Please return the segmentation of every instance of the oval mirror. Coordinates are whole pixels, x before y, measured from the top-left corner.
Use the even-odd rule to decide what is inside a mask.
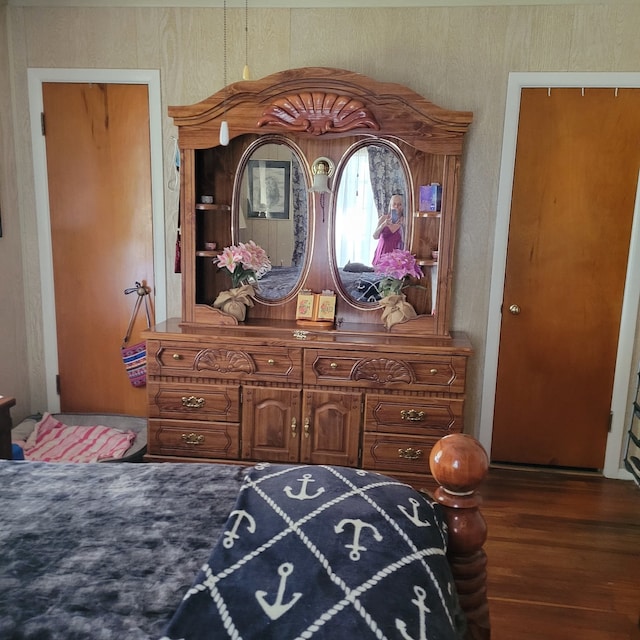
[[[235,219],[239,242],[247,242],[252,240],[266,251],[272,266],[271,270],[258,279],[257,298],[269,302],[286,298],[295,291],[298,286],[305,262],[308,242],[308,198],[306,178],[297,151],[285,141],[274,142],[271,138],[266,141],[260,140],[248,150],[245,161],[240,163],[239,193],[235,200]]]
[[[396,248],[410,248],[404,244],[411,237],[410,218],[404,210],[410,205],[407,172],[399,150],[381,141],[361,143],[353,148],[337,179],[338,185],[335,201],[334,244],[336,270],[344,293],[353,301],[367,306],[377,303],[381,296],[376,287],[380,279],[375,272],[374,265],[377,257]]]

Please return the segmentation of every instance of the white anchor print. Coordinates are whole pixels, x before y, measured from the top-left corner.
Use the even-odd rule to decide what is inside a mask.
[[[304,500],[315,499],[325,491],[325,489],[321,487],[315,494],[311,495],[306,493],[307,484],[311,482],[316,482],[312,478],[312,474],[303,474],[302,478],[297,480],[302,483],[302,485],[299,494],[294,494],[292,489],[289,485],[284,488],[284,491],[289,498],[300,500]]]
[[[424,604],[426,597],[426,591],[421,587],[417,585],[414,585],[414,592],[417,598],[410,601],[416,605],[419,611],[420,622],[419,637],[418,639],[413,638],[406,632],[407,626],[404,620],[396,619],[396,628],[398,629],[405,640],[422,640],[427,640],[426,631],[426,613],[430,613],[430,609]]]
[[[285,590],[287,577],[293,572],[293,564],[289,563],[283,563],[278,569],[280,580],[276,600],[270,605],[265,598],[268,592],[260,590],[255,593],[256,598],[268,617],[272,620],[276,620],[287,612],[298,600],[303,594],[296,591],[288,603],[283,603],[284,594]]]
[[[354,529],[353,544],[346,544],[345,547],[352,550],[351,551],[349,556],[352,561],[358,561],[360,558],[360,552],[368,550],[365,546],[360,544],[360,536],[363,529],[368,528],[372,529],[374,538],[378,542],[382,541],[383,537],[374,526],[359,519],[342,519],[334,528],[335,533],[342,533],[344,530],[346,525],[349,524],[353,525]]]
[[[418,500],[414,498],[410,498],[409,501],[413,506],[413,513],[411,516],[403,505],[397,505],[399,509],[415,526],[420,527],[427,527],[431,526],[428,520],[420,520],[418,513],[418,508],[420,504]]]
[[[237,532],[243,518],[247,518],[247,529],[250,533],[254,533],[256,529],[255,519],[247,512],[243,510],[234,510],[229,514],[229,519],[236,517],[235,521],[230,531],[226,531],[222,534],[224,535],[223,546],[227,549],[231,549],[234,545],[234,541],[239,538]]]

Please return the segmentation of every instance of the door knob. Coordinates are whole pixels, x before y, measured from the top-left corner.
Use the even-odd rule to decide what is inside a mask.
[[[512,304],[509,308],[509,312],[514,315],[519,315],[521,311],[520,307],[516,304]]]

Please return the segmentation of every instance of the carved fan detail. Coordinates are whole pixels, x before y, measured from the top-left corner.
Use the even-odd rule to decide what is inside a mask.
[[[362,360],[354,369],[352,378],[355,380],[368,380],[380,383],[387,383],[398,382],[411,383],[414,381],[411,369],[406,363],[399,361],[382,358]]]
[[[207,349],[200,352],[195,360],[195,367],[197,371],[206,370],[210,370],[222,373],[235,372],[253,373],[255,369],[252,359],[245,352],[231,351],[222,349],[218,350]]]
[[[346,132],[353,129],[364,128],[379,130],[380,126],[371,112],[362,102],[349,96],[320,92],[303,92],[296,94],[292,94],[276,100],[266,108],[257,125],[261,127],[268,124],[283,127],[292,131],[307,132],[317,136],[326,133]]]

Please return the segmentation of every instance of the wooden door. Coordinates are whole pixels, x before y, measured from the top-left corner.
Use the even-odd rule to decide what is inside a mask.
[[[304,397],[302,434],[301,432],[300,461],[316,464],[328,464],[354,467],[358,466],[358,457],[361,416],[361,394],[345,392],[306,391]]]
[[[300,440],[300,391],[291,389],[244,387],[242,403],[242,459],[278,462],[297,462],[299,458]]]
[[[590,89],[553,89],[523,89],[521,103],[504,292],[491,458],[495,461],[597,469],[602,468],[608,431],[619,328],[640,155],[640,90]]]
[[[43,87],[44,115],[52,243],[61,405],[62,411],[90,411],[146,415],[146,389],[131,387],[120,357],[120,349],[137,294],[125,296],[123,291],[138,281],[154,287],[148,94],[146,85],[45,83]],[[137,321],[129,344],[134,344],[146,322],[142,313]]]

